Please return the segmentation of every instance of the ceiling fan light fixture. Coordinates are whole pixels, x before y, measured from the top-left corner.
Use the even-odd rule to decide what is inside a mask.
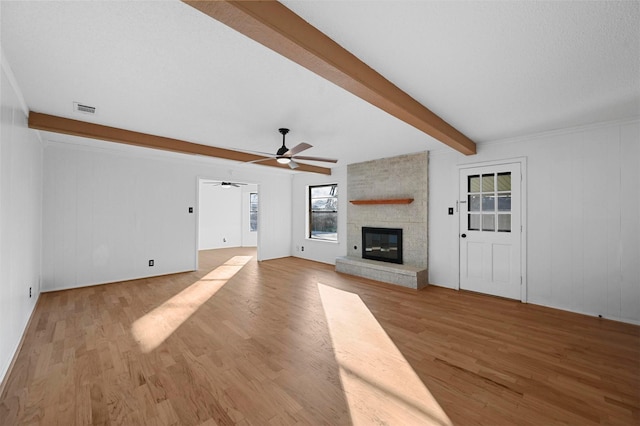
[[[286,134],[289,133],[289,129],[285,128],[280,128],[278,129],[282,136],[282,146],[277,151],[275,155],[270,155],[266,152],[254,152],[262,157],[256,160],[248,161],[248,163],[256,163],[275,159],[279,165],[288,165],[291,169],[295,169],[301,166],[295,161],[298,159],[303,160],[318,161],[336,163],[337,160],[326,158],[307,156],[300,156],[299,153],[313,147],[304,141],[295,146],[291,149],[287,148],[285,140]],[[269,157],[264,157],[265,153]]]

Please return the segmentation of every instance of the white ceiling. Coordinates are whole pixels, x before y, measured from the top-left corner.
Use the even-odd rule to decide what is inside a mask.
[[[315,146],[303,154],[338,158],[338,165],[433,149],[449,149],[432,138],[179,1],[47,1],[1,1],[1,45],[30,110],[199,143],[240,150],[275,151],[281,142],[278,127],[292,128],[286,140],[289,148],[303,140]],[[508,2],[398,1],[284,1],[287,6],[477,143],[592,123],[640,116],[640,1],[532,1]],[[97,116],[78,115],[71,110],[74,101],[97,107]],[[45,138],[65,141],[73,137],[47,133]]]

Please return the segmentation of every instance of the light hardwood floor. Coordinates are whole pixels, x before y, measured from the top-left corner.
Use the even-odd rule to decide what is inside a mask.
[[[183,425],[377,424],[494,425],[608,424],[640,425],[640,327],[467,292],[459,292],[431,286],[419,293],[333,272],[333,266],[292,258],[256,263],[253,249],[228,249],[200,252],[200,271],[42,294],[0,401],[0,425],[176,424]]]

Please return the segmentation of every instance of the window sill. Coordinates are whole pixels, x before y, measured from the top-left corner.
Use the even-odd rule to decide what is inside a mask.
[[[307,237],[306,236],[305,240],[309,241],[325,243],[334,244],[338,244],[341,242],[338,240],[336,241],[319,239]]]

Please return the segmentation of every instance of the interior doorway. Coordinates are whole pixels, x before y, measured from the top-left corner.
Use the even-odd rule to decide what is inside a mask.
[[[258,185],[244,182],[231,182],[220,180],[204,178],[199,178],[197,185],[198,198],[197,211],[197,250],[204,250],[235,247],[258,247],[259,219],[259,208]]]

